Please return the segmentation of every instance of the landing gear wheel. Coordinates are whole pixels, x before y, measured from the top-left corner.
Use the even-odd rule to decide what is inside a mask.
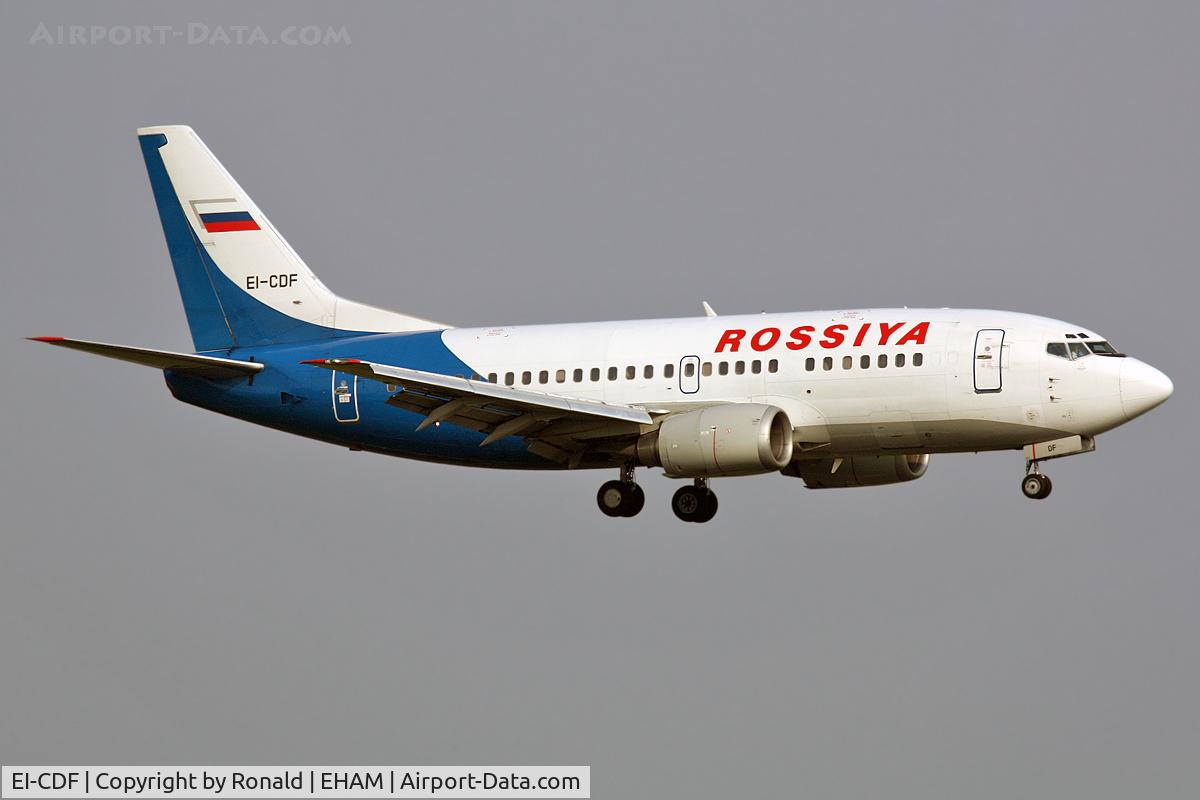
[[[638,484],[627,481],[613,480],[605,483],[601,486],[597,494],[597,503],[601,511],[609,517],[632,517],[641,511],[645,503],[644,492]]]
[[[685,486],[675,492],[672,498],[671,505],[672,510],[678,518],[686,522],[695,522],[700,523],[709,521],[714,517],[718,507],[718,503],[715,493],[705,487]]]
[[[625,510],[623,516],[628,517],[632,517],[638,514],[643,508],[645,504],[645,494],[639,484],[635,483],[627,483],[630,493],[628,506]]]
[[[704,496],[704,503],[701,514],[694,521],[698,523],[702,523],[710,521],[716,515],[718,508],[718,502],[716,494],[708,489]]]
[[[1027,498],[1034,499],[1044,499],[1051,493],[1052,485],[1048,476],[1038,473],[1031,473],[1026,475],[1022,482],[1022,491]]]

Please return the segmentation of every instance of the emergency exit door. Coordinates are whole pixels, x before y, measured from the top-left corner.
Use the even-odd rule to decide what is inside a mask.
[[[1001,329],[984,329],[977,332],[974,351],[974,385],[976,393],[995,393],[1002,391],[1003,347],[1005,331]]]

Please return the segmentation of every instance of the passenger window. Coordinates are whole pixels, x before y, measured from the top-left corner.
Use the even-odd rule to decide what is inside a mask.
[[[880,354],[878,357],[878,368],[886,368],[888,364],[888,356],[885,354]]]
[[[531,372],[527,371],[522,372],[522,384],[526,385],[530,384],[532,379]]]
[[[755,360],[751,362],[751,370],[753,374],[760,374],[762,369],[762,364],[760,360]]]
[[[599,368],[592,368],[590,371],[590,378],[592,382],[598,382],[600,379],[601,372]]]
[[[654,369],[652,365],[645,365],[643,373],[645,379],[652,379],[654,374]]]
[[[566,380],[566,372],[563,368],[556,371],[556,383],[564,383]]]
[[[720,362],[718,365],[718,374],[723,376],[728,374],[729,370],[729,362]]]
[[[617,367],[613,366],[608,368],[608,380],[613,381],[617,380],[618,375],[618,371]]]
[[[487,378],[488,382],[492,383],[496,383],[498,377],[497,373],[489,373]]]
[[[768,372],[773,373],[778,373],[779,363],[777,359],[771,359],[768,363]]]
[[[504,379],[505,385],[512,386],[514,383],[514,373],[510,372],[507,372]]]
[[[1046,347],[1046,352],[1051,355],[1070,360],[1070,357],[1066,343],[1054,342],[1056,343],[1048,343]]]
[[[1082,342],[1068,342],[1068,348],[1070,353],[1073,358],[1077,359],[1091,354],[1091,352]]]
[[[923,353],[919,352],[913,354],[912,363],[914,367],[919,367],[923,365]]]
[[[843,357],[842,363],[842,367],[844,370],[848,370],[852,368],[853,364],[853,358],[848,355]]]
[[[739,375],[745,374],[745,361],[736,361],[735,364],[735,373]]]
[[[868,369],[871,363],[871,359],[869,355],[863,355],[860,360],[860,365],[862,369]]]
[[[894,363],[896,367],[901,368],[905,366],[906,357],[904,353],[898,353],[895,358]]]
[[[547,370],[543,370],[539,372],[539,383],[544,384],[548,383],[549,378],[549,374]]]
[[[633,380],[636,376],[636,367],[631,365],[626,367],[625,372],[625,378],[628,380]]]
[[[683,365],[683,373],[684,377],[690,378],[695,376],[695,363],[689,360],[688,362]]]
[[[826,371],[831,371],[833,368],[833,358],[829,356],[823,358],[823,369]]]
[[[706,377],[707,377],[712,375],[712,362],[703,362],[701,369],[701,374]]]
[[[810,372],[815,370],[815,358],[810,357],[805,360],[805,369]]]
[[[675,364],[666,364],[663,368],[664,377],[669,379],[674,377],[675,371]]]

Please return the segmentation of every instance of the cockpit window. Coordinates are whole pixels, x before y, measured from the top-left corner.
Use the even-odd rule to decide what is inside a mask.
[[[1092,352],[1098,355],[1109,356],[1119,356],[1123,355],[1107,341],[1093,341],[1087,343]]]
[[[1053,343],[1048,343],[1046,347],[1046,352],[1049,354],[1066,359],[1070,358],[1066,343],[1055,342]]]
[[[1072,359],[1078,359],[1090,355],[1091,352],[1084,343],[1073,341],[1067,343]]]

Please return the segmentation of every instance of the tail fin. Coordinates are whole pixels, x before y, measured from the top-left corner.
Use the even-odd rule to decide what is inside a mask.
[[[138,136],[196,350],[219,350],[242,346],[318,340],[366,333],[440,329],[448,326],[338,298],[321,283],[193,131],[185,126],[139,128]]]

